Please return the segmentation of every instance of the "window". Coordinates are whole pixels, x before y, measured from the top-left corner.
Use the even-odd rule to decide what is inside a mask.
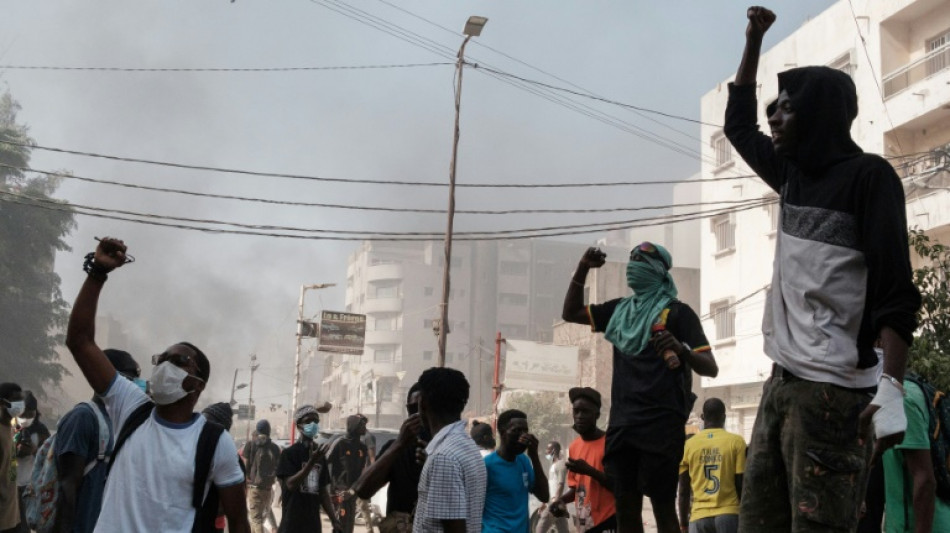
[[[720,132],[713,136],[711,144],[715,155],[715,163],[717,168],[732,162],[732,155],[731,146],[728,140],[722,132]]]
[[[851,52],[849,51],[828,64],[828,67],[841,71],[853,77],[854,64],[852,63]]]
[[[377,401],[382,402],[391,402],[393,398],[393,383],[390,381],[377,381]]]
[[[716,336],[716,340],[732,339],[735,335],[735,311],[731,300],[726,299],[711,303],[710,308],[710,314],[714,322]]]
[[[938,50],[943,49],[943,52],[934,54],[927,62],[927,75],[929,76],[938,72],[950,66],[950,47],[946,47],[950,41],[950,30],[940,35],[927,41],[927,54],[932,54]]]
[[[370,297],[375,298],[397,298],[399,295],[399,291],[400,285],[399,281],[387,280],[388,281],[373,282],[370,287]]]
[[[501,261],[500,266],[500,273],[506,275],[526,275],[528,272],[528,267],[527,263],[511,261]]]
[[[423,355],[423,360],[427,361],[431,361],[433,358],[433,352],[431,351],[424,351],[422,355]]]
[[[499,300],[501,304],[505,305],[520,306],[527,306],[528,302],[528,298],[527,295],[514,293],[501,293],[499,296]]]
[[[716,243],[716,252],[719,253],[735,250],[735,224],[731,215],[724,215],[712,219],[712,228],[715,235]]]
[[[374,354],[373,358],[374,362],[393,362],[395,358],[396,345],[382,345],[374,349]]]
[[[398,330],[398,314],[393,313],[391,314],[380,314],[373,317],[373,331],[394,331]]]
[[[434,288],[432,287],[427,287],[424,287],[424,296],[432,296],[434,293]]]

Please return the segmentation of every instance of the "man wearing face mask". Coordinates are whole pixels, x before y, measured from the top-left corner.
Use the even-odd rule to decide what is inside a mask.
[[[23,392],[19,385],[12,383],[0,383],[0,533],[15,533],[20,520],[19,501],[16,484],[16,473],[14,465],[15,446],[13,440],[13,430],[12,426],[13,418],[22,414],[25,408]]]
[[[278,533],[318,533],[322,530],[319,510],[321,506],[331,522],[334,531],[341,531],[341,524],[334,511],[330,496],[330,477],[326,457],[328,446],[315,444],[314,440],[319,434],[319,413],[313,405],[303,405],[294,414],[294,419],[300,439],[294,444],[281,452],[276,472],[276,476],[281,484],[281,493],[282,515]]]
[[[418,447],[427,445],[431,437],[423,425],[421,417],[418,413],[419,387],[417,382],[409,389],[406,406],[409,416],[403,423],[397,438],[385,444],[381,449],[376,461],[366,469],[354,485],[353,489],[358,497],[368,500],[388,482],[386,517],[379,526],[380,533],[409,532],[412,526],[411,515],[415,507],[418,495],[418,487],[422,466],[417,460],[416,451]]]
[[[53,529],[58,533],[92,533],[100,512],[108,465],[104,457],[100,457],[100,440],[104,429],[107,436],[104,452],[106,456],[111,455],[115,434],[104,403],[98,395],[93,395],[91,400],[77,405],[60,420],[54,445],[60,500]],[[144,391],[147,383],[140,378],[140,368],[130,354],[122,350],[104,349],[104,353],[120,376],[133,382]]]
[[[613,483],[619,531],[642,533],[642,497],[650,496],[659,533],[678,533],[680,529],[675,507],[679,465],[685,441],[684,427],[695,398],[691,390],[692,372],[705,376],[715,377],[719,371],[698,317],[689,306],[677,300],[677,289],[670,271],[673,265],[671,254],[662,246],[647,241],[632,249],[627,267],[627,282],[634,295],[600,304],[584,305],[584,284],[589,270],[604,265],[606,255],[592,247],[582,256],[566,294],[562,316],[565,321],[591,326],[613,344],[612,402],[606,440],[605,467]]]
[[[250,515],[251,528],[253,533],[264,533],[264,522],[273,501],[273,486],[276,479],[276,470],[281,451],[278,445],[270,440],[271,427],[268,420],[262,419],[256,423],[256,438],[247,442],[243,450],[243,456],[247,464],[248,504]]]
[[[513,409],[501,413],[498,418],[499,445],[496,451],[484,458],[487,474],[487,486],[483,516],[482,533],[521,533],[529,530],[528,494],[533,494],[542,502],[547,502],[550,497],[546,477],[538,455],[538,439],[529,432],[527,414]]]
[[[50,432],[46,425],[40,420],[41,413],[39,412],[37,399],[31,391],[24,391],[24,412],[16,418],[19,429],[15,437],[17,461],[17,484],[20,501],[21,529],[27,531],[23,494],[29,485],[37,451],[50,436]]]
[[[366,432],[366,418],[360,414],[347,416],[346,423],[347,432],[345,436],[333,442],[328,453],[327,459],[330,470],[331,482],[335,491],[345,491],[344,501],[341,506],[340,517],[344,533],[352,533],[355,523],[356,507],[357,503],[352,490],[352,486],[362,473],[368,463],[368,448],[362,443],[361,438]]]
[[[545,458],[551,463],[548,474],[549,491],[550,501],[544,504],[539,511],[539,519],[535,530],[539,533],[547,533],[553,525],[560,532],[568,531],[567,517],[553,515],[552,508],[564,493],[566,482],[567,470],[562,452],[562,445],[556,441],[552,441],[547,444]]]
[[[82,266],[88,275],[73,306],[67,331],[66,344],[93,390],[101,396],[118,435],[112,457],[100,515],[94,531],[98,533],[123,533],[133,531],[161,531],[166,533],[200,531],[213,531],[218,507],[205,497],[211,484],[215,486],[232,532],[245,533],[249,531],[244,492],[244,474],[240,467],[235,443],[220,425],[208,421],[193,409],[210,375],[210,363],[203,352],[189,343],[174,344],[152,359],[151,399],[139,386],[119,374],[95,341],[95,317],[100,294],[109,274],[127,262],[126,245],[120,240],[104,238]]]

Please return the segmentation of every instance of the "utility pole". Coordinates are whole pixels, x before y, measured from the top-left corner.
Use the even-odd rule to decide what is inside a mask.
[[[248,402],[248,422],[246,430],[246,441],[249,441],[250,437],[250,426],[253,421],[252,414],[254,412],[253,391],[254,373],[259,368],[260,364],[255,364],[257,359],[256,354],[251,354],[250,359],[249,401]],[[237,370],[234,375],[237,376]]]
[[[448,212],[444,256],[443,287],[440,315],[438,347],[439,351],[437,363],[437,367],[445,367],[447,336],[449,332],[448,309],[450,290],[450,274],[452,254],[452,244],[455,208],[456,165],[460,132],[460,110],[464,53],[465,48],[470,39],[479,36],[488,18],[473,16],[468,19],[463,32],[466,36],[458,52],[456,66],[455,109],[454,136],[452,153],[450,163]]]
[[[321,284],[301,285],[298,307],[298,316],[296,334],[297,338],[292,396],[291,407],[289,413],[290,441],[293,445],[295,437],[295,425],[293,419],[293,415],[297,408],[300,374],[300,366],[302,339],[301,329],[304,316],[304,297],[307,290],[315,290],[336,286],[332,284]]]
[[[495,349],[493,387],[492,426],[493,431],[497,429],[498,405],[503,386],[500,382],[499,375],[501,351],[501,346],[505,339],[503,339],[500,331],[496,334]]]

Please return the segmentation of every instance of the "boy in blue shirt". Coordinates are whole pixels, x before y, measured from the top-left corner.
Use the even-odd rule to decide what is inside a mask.
[[[533,494],[542,502],[549,501],[548,482],[538,455],[538,439],[528,432],[527,414],[517,410],[508,410],[499,415],[497,423],[499,445],[496,450],[484,458],[487,472],[487,487],[482,526],[482,533],[522,533],[528,531],[529,525],[528,500],[529,492]]]

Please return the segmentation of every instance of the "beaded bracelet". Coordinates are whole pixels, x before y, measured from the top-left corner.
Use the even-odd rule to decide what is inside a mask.
[[[107,281],[109,270],[95,262],[95,252],[91,252],[85,255],[83,266],[83,270],[92,278],[102,282]]]

